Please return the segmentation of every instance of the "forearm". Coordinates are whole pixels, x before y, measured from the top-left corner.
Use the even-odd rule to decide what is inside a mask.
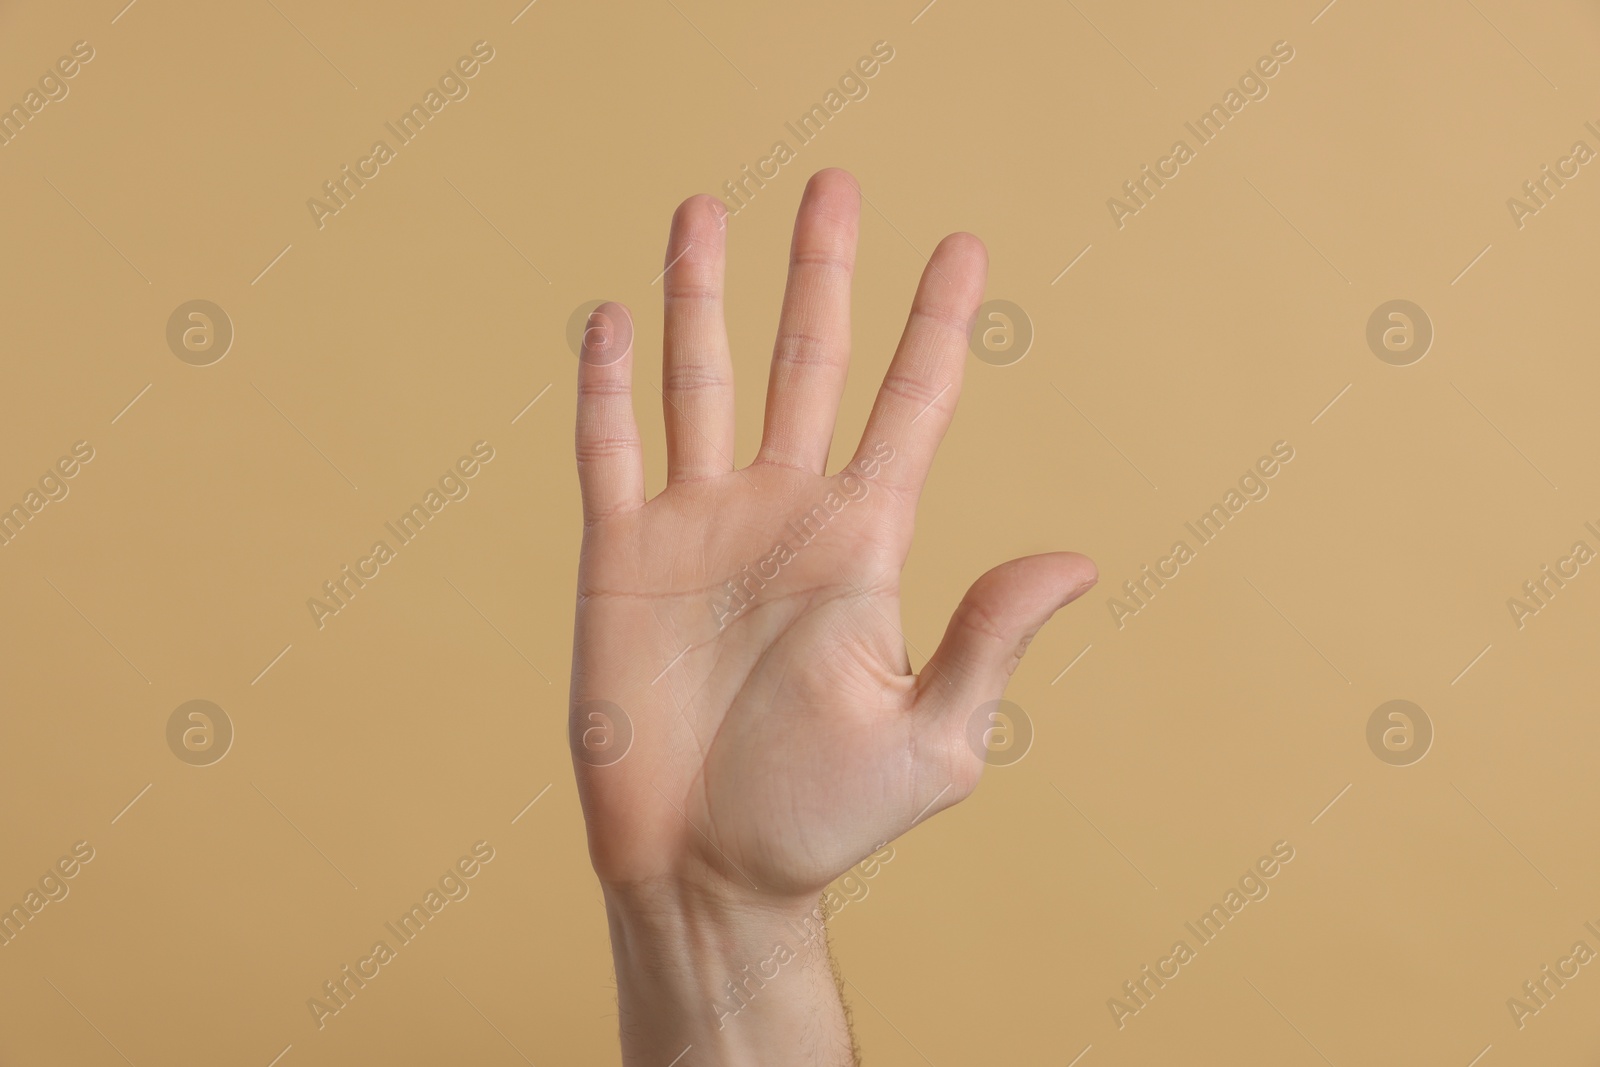
[[[617,978],[623,1061],[627,1067],[779,1067],[790,1064],[812,1067],[851,1067],[857,1062],[847,1020],[833,974],[821,912],[814,901],[787,905],[735,905],[676,887],[670,890],[605,891]]]

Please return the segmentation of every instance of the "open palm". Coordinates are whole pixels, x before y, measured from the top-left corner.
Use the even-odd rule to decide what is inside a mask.
[[[850,287],[859,217],[859,189],[845,171],[824,171],[811,179],[797,219],[758,456],[742,470],[734,465],[734,388],[723,314],[725,210],[713,197],[692,197],[676,212],[666,253],[663,403],[668,451],[668,485],[647,502],[632,400],[631,324],[623,307],[604,304],[591,318],[580,366],[576,450],[585,511],[571,691],[573,752],[596,871],[607,885],[686,883],[735,897],[797,899],[817,892],[876,847],[972,792],[984,764],[966,740],[972,714],[999,696],[1033,632],[1096,579],[1093,565],[1081,555],[1054,553],[1011,561],[982,576],[955,611],[940,647],[919,676],[911,673],[900,628],[899,576],[910,547],[917,498],[959,396],[969,324],[982,298],[987,255],[976,237],[956,233],[939,244],[920,281],[906,327],[852,461],[832,476],[825,470],[850,352]]]

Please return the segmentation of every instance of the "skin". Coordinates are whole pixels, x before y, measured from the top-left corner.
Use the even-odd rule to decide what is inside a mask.
[[[823,888],[882,845],[972,793],[984,764],[967,741],[969,721],[1002,692],[1029,641],[1054,612],[1094,585],[1094,564],[1065,551],[1012,560],[981,576],[955,611],[937,651],[919,675],[911,671],[900,626],[899,577],[910,548],[917,499],[959,397],[969,326],[982,299],[988,255],[978,238],[957,232],[942,240],[928,265],[853,461],[831,476],[825,471],[850,355],[850,289],[859,221],[860,187],[846,171],[826,170],[810,179],[797,217],[758,456],[745,468],[734,466],[734,392],[722,304],[727,209],[709,195],[687,199],[675,213],[665,257],[662,394],[668,456],[667,486],[648,502],[632,401],[632,322],[622,305],[604,304],[590,319],[579,369],[576,450],[584,513],[571,689],[574,766],[613,939],[624,1064],[689,1067],[731,1064],[854,1064],[857,1057],[823,938],[805,936]]]

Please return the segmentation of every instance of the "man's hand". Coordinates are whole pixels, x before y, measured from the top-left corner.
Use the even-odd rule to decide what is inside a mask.
[[[984,763],[966,741],[969,718],[999,696],[1029,640],[1050,616],[1096,581],[1091,561],[1062,552],[1010,561],[980,577],[957,609],[938,649],[919,676],[911,672],[900,627],[898,579],[910,548],[916,501],[959,396],[969,325],[983,296],[986,250],[971,234],[947,236],[932,255],[854,459],[831,477],[825,470],[850,353],[850,292],[861,197],[853,177],[835,169],[812,178],[799,211],[768,390],[763,441],[751,465],[734,464],[734,392],[722,304],[726,210],[711,196],[692,197],[675,212],[666,254],[663,395],[668,457],[667,487],[647,503],[632,401],[632,325],[621,305],[605,304],[590,319],[579,370],[576,450],[584,507],[571,695],[573,753],[593,862],[606,894],[617,966],[625,1062],[663,1067],[691,1046],[678,1065],[852,1063],[851,1042],[821,943],[801,940],[820,891],[864,856],[974,790]]]

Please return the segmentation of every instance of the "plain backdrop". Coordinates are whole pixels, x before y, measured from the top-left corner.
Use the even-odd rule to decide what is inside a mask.
[[[904,588],[904,634],[919,668],[969,581],[1003,558],[1061,547],[1092,555],[1103,581],[1041,633],[1009,690],[1035,730],[1025,759],[989,769],[975,798],[913,830],[832,927],[858,1035],[871,1064],[1203,1064],[1586,1065],[1600,1061],[1600,974],[1585,966],[1520,1028],[1506,1002],[1583,942],[1600,951],[1595,692],[1600,578],[1584,565],[1519,626],[1507,602],[1583,542],[1600,551],[1593,318],[1600,169],[1583,166],[1519,225],[1507,203],[1600,126],[1594,4],[1473,0],[1265,2],[738,4],[710,0],[425,4],[73,0],[0,8],[0,103],[19,103],[79,40],[94,52],[0,151],[1,505],[20,503],[80,440],[94,455],[0,552],[0,904],[19,903],[80,840],[95,854],[0,952],[0,1064],[615,1063],[615,1003],[604,919],[570,773],[565,717],[579,507],[570,450],[575,368],[567,322],[587,301],[622,299],[637,315],[637,396],[652,492],[661,487],[659,273],[670,211],[789,146],[794,154],[729,223],[729,324],[739,382],[739,461],[754,455],[793,212],[811,171],[847,166],[865,189],[852,364],[834,459],[851,451],[929,251],[950,230],[977,232],[991,251],[990,297],[1022,308],[1035,337],[1020,362],[969,361],[959,413],[925,495]],[[494,451],[469,488],[320,628],[307,605],[480,440]],[[480,840],[495,858],[321,1030],[306,1006]],[[1424,359],[1396,367],[1367,346],[1373,311],[1402,298],[1423,308],[1435,333]],[[173,709],[198,698],[224,709],[234,737],[220,762],[186,764],[167,743]],[[168,318],[193,299],[221,307],[235,334],[223,359],[195,367],[168,347]],[[1368,719],[1396,698],[1420,707],[1434,733],[1425,759],[1399,767],[1368,747]],[[1187,931],[1280,841],[1295,854],[1210,945]],[[1281,441],[1294,455],[1207,545],[1186,531]],[[409,144],[387,131],[481,40],[494,54]],[[1188,131],[1281,41],[1294,53],[1208,144]],[[880,42],[894,53],[807,144],[788,130]],[[1182,940],[1196,955],[1120,1028],[1107,1003]],[[1181,140],[1194,153],[1130,218],[1107,204]],[[1183,539],[1195,553],[1131,618],[1110,603]],[[394,153],[333,215],[306,206],[382,139]]]

